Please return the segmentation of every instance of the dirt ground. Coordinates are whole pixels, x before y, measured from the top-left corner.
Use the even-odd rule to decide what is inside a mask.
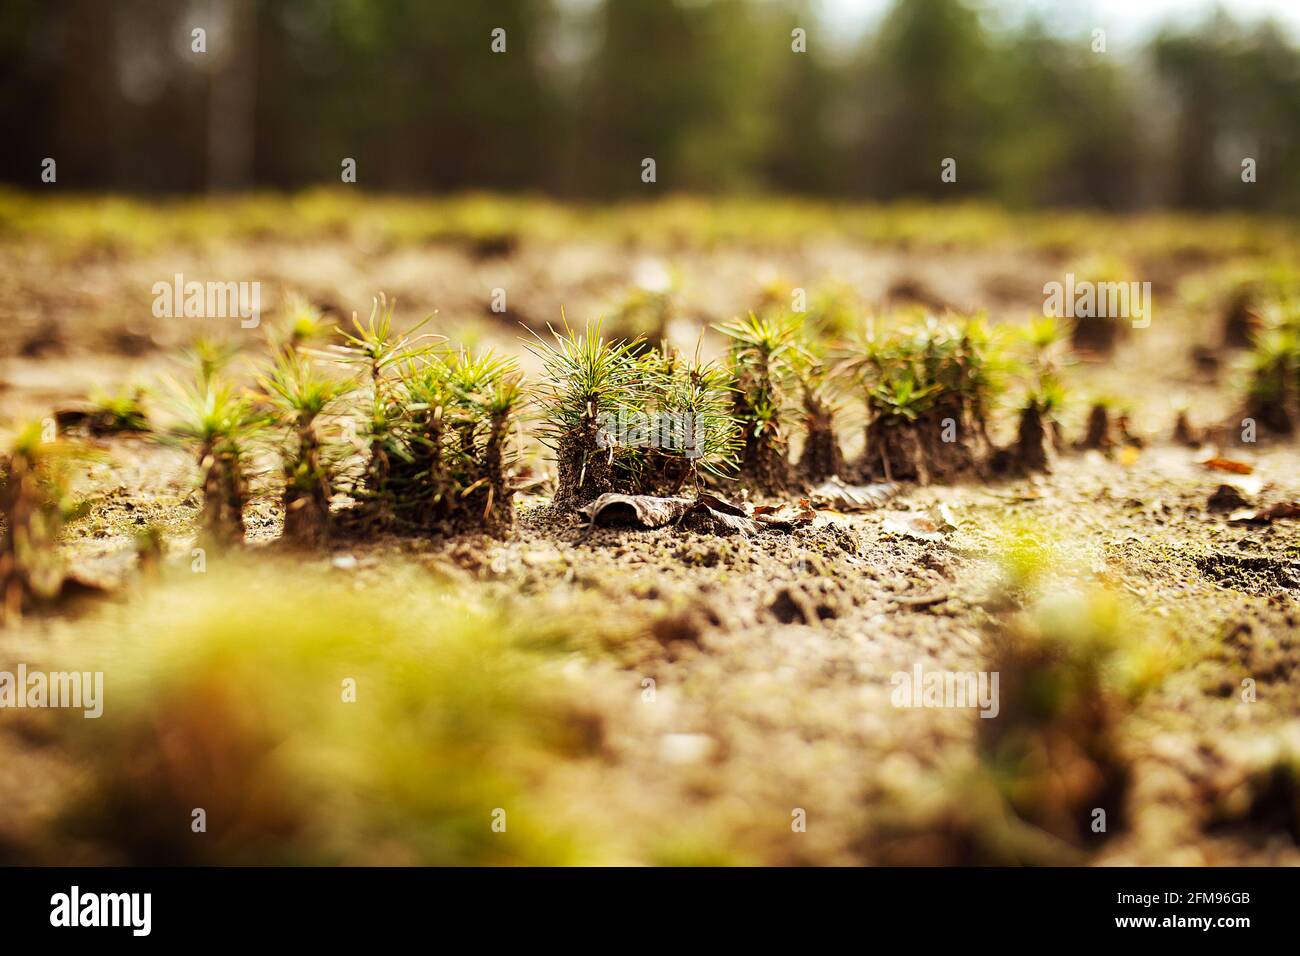
[[[1300,764],[1300,520],[1237,524],[1207,504],[1218,485],[1238,481],[1252,505],[1300,500],[1300,447],[1277,443],[1224,450],[1254,466],[1249,481],[1199,465],[1197,452],[1170,440],[1178,408],[1204,424],[1221,421],[1238,407],[1231,371],[1196,364],[1192,347],[1217,342],[1219,316],[1184,301],[1177,289],[1202,266],[1171,257],[1148,272],[1158,276],[1152,327],[1129,332],[1113,357],[1074,366],[1065,433],[1078,438],[1090,397],[1112,397],[1131,410],[1133,429],[1148,445],[1130,454],[1068,453],[1040,478],[905,489],[875,510],[849,514],[822,508],[811,527],[746,536],[596,528],[547,516],[547,463],[534,446],[524,449],[537,481],[519,499],[519,527],[509,539],[342,541],[298,564],[298,572],[365,589],[394,561],[412,562],[461,593],[504,603],[511,614],[558,613],[579,622],[585,640],[553,661],[599,738],[592,754],[553,761],[534,782],[557,827],[578,828],[582,863],[975,863],[964,840],[960,779],[974,765],[979,719],[969,708],[907,709],[891,705],[891,675],[914,668],[975,672],[987,666],[994,594],[1008,534],[1028,535],[1050,552],[1052,588],[1102,583],[1120,594],[1172,664],[1121,720],[1120,743],[1132,777],[1115,825],[1089,845],[1019,856],[1019,860],[1107,865],[1300,864],[1300,801],[1294,776],[1261,788],[1252,782],[1280,749]],[[6,330],[0,368],[0,427],[81,398],[90,387],[144,379],[170,366],[196,320],[153,318],[150,286],[171,276],[249,276],[274,289],[295,289],[339,314],[362,310],[382,288],[409,321],[437,309],[437,332],[520,352],[521,325],[598,314],[615,306],[647,263],[675,270],[680,291],[671,336],[692,346],[704,326],[750,309],[767,282],[848,286],[866,303],[926,300],[1015,322],[1042,309],[1042,283],[1061,278],[1061,256],[1026,249],[889,247],[834,238],[779,245],[628,249],[607,239],[529,240],[491,257],[445,243],[373,249],[334,235],[141,253],[57,253],[47,242],[6,242],[0,264],[0,322]],[[181,452],[128,436],[100,440],[104,455],[79,482],[90,511],[67,529],[64,549],[74,572],[115,590],[106,608],[34,617],[0,634],[0,669],[18,660],[35,666],[84,639],[112,643],[140,583],[133,535],[148,524],[163,528],[173,564],[187,563],[197,502],[192,466]],[[61,785],[79,772],[60,747],[24,723],[0,720],[0,856],[37,860]],[[251,550],[272,554],[281,519],[271,480],[263,478],[249,518]],[[895,529],[918,515],[941,527],[925,541]],[[843,437],[853,455],[861,421],[849,415]],[[508,290],[508,312],[490,311],[492,289]],[[803,831],[789,825],[797,809],[807,814]],[[405,862],[399,848],[373,862]],[[1242,699],[1245,679],[1254,682],[1255,700]]]

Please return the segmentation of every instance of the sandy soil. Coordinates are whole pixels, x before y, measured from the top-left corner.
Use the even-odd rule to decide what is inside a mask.
[[[1132,332],[1113,359],[1077,367],[1066,431],[1077,438],[1088,395],[1116,396],[1132,409],[1135,429],[1152,443],[1132,459],[1072,454],[1039,479],[946,488],[908,488],[875,511],[846,515],[825,508],[808,529],[722,537],[689,531],[592,529],[546,517],[544,493],[521,496],[519,530],[507,541],[476,537],[434,542],[342,542],[303,567],[364,584],[398,554],[462,589],[506,602],[525,615],[536,602],[578,616],[592,638],[561,663],[599,732],[598,757],[557,762],[537,785],[591,834],[601,862],[940,863],[971,861],[951,832],[961,811],[952,785],[973,763],[979,720],[971,710],[892,707],[890,675],[914,668],[972,671],[985,667],[1001,548],[1010,529],[1025,529],[1050,547],[1062,588],[1099,580],[1123,593],[1142,620],[1156,620],[1176,665],[1123,719],[1120,738],[1133,775],[1120,826],[1054,861],[1105,864],[1298,864],[1296,782],[1276,797],[1246,794],[1242,784],[1268,747],[1294,739],[1300,729],[1300,607],[1300,520],[1242,526],[1207,508],[1208,496],[1230,476],[1208,470],[1168,438],[1175,410],[1186,405],[1200,422],[1220,421],[1235,405],[1229,377],[1197,370],[1189,348],[1217,337],[1216,317],[1184,309],[1173,294],[1174,267],[1151,329]],[[538,326],[565,310],[580,317],[618,300],[638,261],[594,242],[561,246],[526,243],[513,256],[485,261],[443,246],[362,254],[339,240],[122,259],[60,260],[39,248],[18,249],[0,270],[6,350],[0,381],[5,423],[78,397],[91,385],[153,375],[191,330],[149,315],[149,285],[176,272],[251,275],[304,292],[341,313],[361,307],[378,288],[397,296],[407,317],[438,309],[441,332],[516,347],[518,321]],[[874,250],[840,243],[794,249],[685,252],[670,258],[682,278],[680,338],[693,342],[700,325],[747,309],[767,279],[848,284],[868,302],[917,293],[962,307],[989,306],[995,318],[1019,319],[1041,306],[1040,285],[1061,272],[1050,259],[996,253]],[[103,441],[107,456],[83,478],[91,512],[67,531],[66,552],[77,574],[123,589],[134,586],[134,531],[152,523],[165,529],[175,561],[187,555],[197,499],[190,467],[180,453],[125,436]],[[61,773],[59,752],[20,727],[0,725],[0,848],[20,848],[44,818]],[[1274,445],[1231,452],[1254,462],[1257,504],[1300,499],[1300,449]],[[50,641],[76,641],[79,619],[54,616],[0,634],[0,660],[40,662]],[[249,515],[253,547],[271,547],[281,518],[268,480]],[[943,504],[956,525],[927,542],[886,530],[886,523],[919,515],[935,520]],[[511,292],[508,315],[490,313],[487,296],[498,285]],[[1256,681],[1257,700],[1244,703],[1238,690],[1246,677]],[[806,810],[807,832],[791,832],[791,814]]]

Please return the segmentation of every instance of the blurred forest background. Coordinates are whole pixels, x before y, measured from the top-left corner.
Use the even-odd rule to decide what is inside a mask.
[[[768,192],[878,199],[988,197],[1013,205],[1079,205],[1121,210],[1157,206],[1300,210],[1300,51],[1294,34],[1275,22],[1210,11],[1163,22],[1128,45],[1109,35],[1106,53],[1094,52],[1091,20],[1009,0],[893,0],[862,32],[847,34],[835,17],[844,0],[453,0],[0,0],[0,182],[38,190],[41,159],[56,157],[60,189],[169,193],[257,188],[290,189],[339,181],[341,159],[355,157],[362,188],[408,192],[490,189],[596,199],[661,192]],[[649,187],[640,180],[642,157],[655,157],[659,182]],[[958,183],[940,183],[939,163],[957,157]],[[1259,182],[1241,182],[1242,157],[1258,160]],[[791,30],[807,30],[807,54],[791,52]],[[491,52],[490,31],[506,29],[507,53]],[[206,29],[207,53],[191,51],[191,29]]]

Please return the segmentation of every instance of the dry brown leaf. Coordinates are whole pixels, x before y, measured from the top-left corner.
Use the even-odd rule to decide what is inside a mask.
[[[614,493],[605,493],[580,510],[590,518],[592,525],[613,526],[640,526],[646,528],[657,528],[680,519],[694,504],[691,499],[680,497],[665,498],[645,495],[626,495]]]
[[[1200,460],[1199,463],[1208,469],[1243,475],[1251,474],[1254,470],[1254,466],[1247,462],[1219,456],[1215,456]]]
[[[816,516],[815,511],[808,507],[805,499],[800,502],[804,507],[785,505],[779,507],[761,506],[754,508],[753,518],[761,526],[784,532],[793,531],[796,527],[805,526],[812,523]]]
[[[886,517],[882,525],[882,533],[910,538],[916,540],[931,542],[940,542],[945,539],[933,521],[921,515],[905,513],[897,513]]]
[[[809,501],[842,511],[867,510],[879,507],[898,493],[898,486],[889,482],[864,485],[849,485],[836,478],[832,478],[813,489],[809,494]]]

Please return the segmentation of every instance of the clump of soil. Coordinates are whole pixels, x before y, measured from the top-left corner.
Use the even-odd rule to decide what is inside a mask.
[[[947,310],[952,306],[945,300],[936,294],[921,280],[912,276],[903,276],[894,280],[886,290],[885,298],[888,303],[897,306],[918,306],[937,314]]]
[[[562,437],[556,449],[557,488],[553,503],[560,510],[575,511],[606,493],[621,490],[615,484],[614,455],[613,448],[607,445],[602,448],[599,427],[593,416],[584,413],[575,427]]]
[[[1108,454],[1117,447],[1124,446],[1140,448],[1146,444],[1142,439],[1131,434],[1129,416],[1122,412],[1112,418],[1110,409],[1105,403],[1099,402],[1091,406],[1084,435],[1075,445],[1076,450],[1096,450]]]
[[[792,484],[793,476],[784,441],[769,433],[746,430],[740,458],[739,476],[746,485],[763,495],[778,496],[788,491]],[[752,407],[738,400],[737,413],[741,417],[752,413]]]
[[[845,463],[834,428],[834,415],[832,407],[826,399],[807,388],[804,393],[804,410],[805,438],[804,445],[797,467],[797,474],[802,481],[810,485],[815,485],[844,473]]]
[[[1071,332],[1071,345],[1077,351],[1090,353],[1103,356],[1112,354],[1127,329],[1122,320],[1115,317],[1083,316],[1076,319]]]
[[[979,430],[973,427],[967,410],[958,398],[946,397],[940,406],[928,410],[912,421],[889,415],[878,416],[867,428],[865,452],[859,468],[860,479],[867,481],[914,481],[920,484],[949,483],[980,473],[985,454],[980,453],[986,446]]]
[[[988,377],[992,346],[981,319],[967,319],[960,323],[930,323],[921,329],[903,329],[871,341],[854,369],[866,393],[868,420],[863,455],[857,467],[861,481],[952,482],[981,472],[990,452],[985,417],[992,386]]]
[[[63,564],[55,546],[65,520],[73,510],[68,498],[69,478],[67,467],[80,450],[69,444],[46,439],[40,423],[33,423],[20,431],[8,453],[0,456],[0,626],[10,619],[17,619],[37,602],[54,598],[65,583]]]
[[[993,637],[988,670],[1000,674],[1000,712],[995,719],[979,719],[979,749],[984,761],[1003,782],[1007,801],[1020,817],[1077,847],[1091,846],[1123,827],[1130,770],[1118,744],[1117,725],[1124,708],[1120,694],[1109,685],[1109,663],[1118,641],[1111,621],[1092,604],[1069,611],[1023,616],[1011,621]],[[1105,811],[1106,827],[1100,833],[1094,826],[1096,809]]]
[[[1256,338],[1251,359],[1251,371],[1248,383],[1244,415],[1264,430],[1283,436],[1292,436],[1300,422],[1300,313],[1290,313],[1278,325]]]
[[[1242,493],[1239,489],[1231,485],[1220,484],[1207,499],[1207,508],[1213,512],[1228,513],[1249,507],[1251,503]]]
[[[1081,450],[1096,450],[1108,453],[1116,444],[1111,432],[1111,425],[1108,407],[1101,403],[1096,403],[1091,407],[1087,421],[1085,435],[1075,446]]]
[[[1192,561],[1201,572],[1224,587],[1251,593],[1268,593],[1278,589],[1295,590],[1300,588],[1300,561],[1289,561],[1266,556],[1216,553],[1195,556]]]
[[[1263,323],[1257,307],[1255,291],[1248,286],[1236,290],[1229,299],[1224,310],[1222,322],[1222,343],[1226,348],[1237,349],[1250,348]]]
[[[780,588],[769,605],[770,612],[780,623],[814,625],[825,620],[830,620],[839,616],[840,610],[834,597],[826,593],[819,593],[814,589],[793,585]]]
[[[205,541],[220,548],[243,544],[245,537],[244,507],[248,498],[248,485],[245,475],[242,450],[223,443],[215,443],[200,450],[201,491],[202,501],[200,520]]]
[[[1204,440],[1203,431],[1192,424],[1188,414],[1185,410],[1180,410],[1177,415],[1172,434],[1173,441],[1185,447],[1192,448],[1200,447]]]
[[[1296,729],[1293,725],[1270,738],[1246,748],[1248,759],[1226,758],[1206,782],[1203,800],[1206,806],[1204,821],[1206,831],[1214,834],[1237,833],[1258,840],[1272,839],[1275,834],[1286,834],[1293,844],[1300,845],[1300,746]]]
[[[997,474],[1009,477],[1051,473],[1058,456],[1061,443],[1059,428],[1054,419],[1049,419],[1044,411],[1038,404],[1031,402],[1021,410],[1015,440],[1011,445],[997,450],[992,457],[992,470]]]
[[[844,454],[840,449],[840,442],[835,433],[835,406],[828,391],[831,379],[822,363],[816,362],[799,372],[803,403],[803,449],[795,472],[806,485],[819,485],[831,477],[836,477],[844,473]]]
[[[1036,406],[1031,405],[1022,411],[1017,430],[1017,436],[1014,448],[1014,465],[1023,472],[1049,472],[1054,455],[1054,446],[1048,429],[1045,425],[1042,413]]]

